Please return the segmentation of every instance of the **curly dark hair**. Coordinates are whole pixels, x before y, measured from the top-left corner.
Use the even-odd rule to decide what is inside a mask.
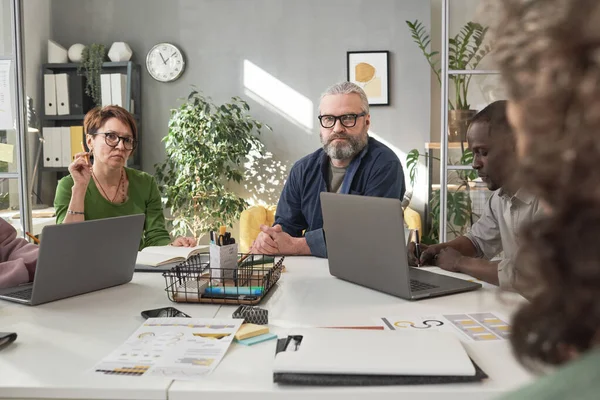
[[[512,346],[516,357],[529,368],[536,368],[541,363],[557,365],[567,361],[571,350],[583,352],[597,344],[600,327],[600,182],[600,169],[597,164],[600,159],[600,0],[486,0],[496,58],[511,100],[524,114],[518,134],[526,138],[526,150],[521,158],[520,181],[547,205],[549,211],[543,219],[525,228],[521,238],[520,275],[539,289],[529,303],[516,312],[513,322]]]

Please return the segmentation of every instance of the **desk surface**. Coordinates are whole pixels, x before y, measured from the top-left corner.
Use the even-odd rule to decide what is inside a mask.
[[[327,260],[299,257],[289,257],[285,263],[287,272],[283,274],[279,284],[263,306],[269,310],[269,325],[273,332],[284,335],[293,327],[372,325],[378,317],[408,315],[412,316],[453,312],[497,311],[509,316],[521,298],[516,295],[504,295],[500,298],[497,291],[488,287],[478,291],[414,302],[407,301],[368,289],[329,276]],[[469,343],[466,347],[470,355],[491,378],[480,384],[376,387],[354,388],[314,388],[280,387],[272,383],[272,367],[276,342],[272,341],[249,347],[234,344],[225,358],[212,375],[201,381],[190,382],[176,381],[169,390],[169,400],[193,400],[206,394],[217,395],[220,400],[231,399],[259,400],[285,396],[286,399],[306,398],[317,399],[346,399],[350,396],[361,396],[375,394],[379,398],[398,398],[403,394],[412,399],[429,399],[441,395],[444,400],[455,399],[480,399],[492,398],[503,392],[527,382],[531,377],[517,363],[511,355],[508,342],[488,343]],[[231,316],[236,307],[222,306],[217,316],[222,318]]]
[[[89,373],[94,365],[124,342],[144,320],[140,315],[140,311],[173,305],[166,296],[164,279],[161,274],[145,273],[136,273],[131,283],[83,295],[32,307],[0,300],[0,332],[17,332],[18,337],[15,342],[0,351],[0,398],[123,399],[166,399],[167,390],[172,381],[168,379],[111,376]],[[177,305],[177,308],[195,317],[213,318],[219,307],[215,305]]]
[[[0,213],[0,218],[3,218],[13,226],[17,232],[17,236],[20,237],[24,236],[22,230],[22,226],[20,218],[13,218],[14,216],[19,214],[19,210],[2,210]],[[32,218],[32,235],[39,235],[42,231],[43,227],[50,225],[54,225],[56,222],[56,216],[50,217]],[[32,210],[32,215],[35,216],[36,214],[54,212],[54,207],[48,207],[48,208],[36,210]]]
[[[516,362],[512,356],[507,342],[489,343],[470,343],[465,346],[470,355],[489,375],[490,379],[480,384],[343,388],[317,388],[280,387],[271,382],[275,340],[250,347],[233,344],[222,362],[211,375],[198,381],[189,382],[140,377],[105,376],[88,373],[94,365],[124,342],[142,322],[140,311],[172,305],[164,292],[164,279],[160,274],[136,273],[132,283],[35,307],[31,307],[0,301],[0,331],[16,331],[19,336],[16,342],[0,351],[0,398],[125,399],[165,399],[196,400],[206,395],[223,399],[261,400],[274,398],[299,399],[343,399],[374,394],[381,398],[395,398],[428,399],[441,397],[445,400],[488,399],[526,382],[531,378]],[[502,295],[488,287],[479,291],[414,302],[410,302],[342,281],[329,275],[327,261],[309,257],[288,257],[285,263],[287,271],[261,306],[269,310],[270,329],[283,336],[292,328],[310,326],[371,325],[381,316],[421,315],[456,312],[497,311],[509,316],[522,299],[515,295]],[[176,304],[175,307],[194,317],[230,317],[236,307],[204,304]]]

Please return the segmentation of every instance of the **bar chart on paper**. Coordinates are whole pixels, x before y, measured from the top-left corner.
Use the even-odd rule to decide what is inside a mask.
[[[431,330],[451,332],[459,335],[461,340],[483,342],[500,341],[509,339],[511,329],[510,325],[506,322],[506,318],[498,316],[498,314],[493,312],[481,312],[479,313],[460,313],[439,315],[419,316],[411,316],[383,317],[379,320],[384,323],[385,328],[389,330]]]

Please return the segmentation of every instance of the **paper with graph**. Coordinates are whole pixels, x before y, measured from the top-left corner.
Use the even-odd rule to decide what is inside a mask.
[[[142,376],[161,376],[174,379],[191,380],[205,376],[214,370],[224,356],[227,350],[243,320],[239,319],[162,318],[149,318],[118,348],[94,367],[94,372],[109,375]]]
[[[454,313],[423,316],[409,316],[383,317],[379,320],[384,324],[385,329],[392,330],[432,330],[450,332],[456,334],[464,341],[487,342],[495,342],[509,339],[511,327],[508,322],[508,319],[495,312],[477,312],[475,313]]]

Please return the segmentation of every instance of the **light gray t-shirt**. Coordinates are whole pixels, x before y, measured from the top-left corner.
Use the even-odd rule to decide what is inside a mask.
[[[543,211],[537,198],[521,190],[512,196],[506,193],[502,188],[492,194],[487,203],[480,218],[472,227],[470,232],[465,235],[474,245],[477,251],[477,256],[489,260],[503,251],[505,256],[498,266],[498,275],[500,287],[506,289],[515,290],[523,294],[528,290],[520,286],[518,280],[518,269],[514,263],[519,248],[518,235],[521,227],[541,215]]]
[[[330,166],[328,176],[328,191],[334,193],[339,193],[348,167],[339,168],[334,166],[330,161]]]

